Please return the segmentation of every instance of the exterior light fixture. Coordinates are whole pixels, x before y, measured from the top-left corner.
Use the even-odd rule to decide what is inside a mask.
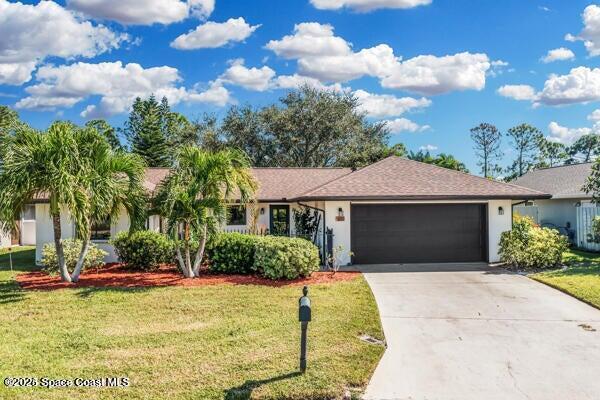
[[[335,219],[337,220],[335,221],[343,221],[345,220],[343,208],[339,207],[338,209],[338,213]]]
[[[498,215],[504,215],[504,211],[503,207],[499,206],[501,207],[498,207]]]
[[[260,210],[260,214],[263,215],[265,214],[265,210],[264,207],[261,207]]]

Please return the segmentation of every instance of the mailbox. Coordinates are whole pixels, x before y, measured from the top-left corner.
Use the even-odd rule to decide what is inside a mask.
[[[310,322],[311,320],[311,311],[310,300],[308,297],[304,296],[299,299],[299,321],[302,322]]]

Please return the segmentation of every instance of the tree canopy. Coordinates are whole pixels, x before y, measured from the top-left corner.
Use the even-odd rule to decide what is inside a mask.
[[[492,176],[501,169],[497,163],[497,162],[501,157],[500,147],[501,141],[501,133],[494,125],[487,123],[482,123],[470,130],[472,139],[474,143],[474,148],[476,156],[479,158],[478,164],[481,168],[481,172],[485,178]]]
[[[421,151],[415,152],[411,151],[407,157],[412,160],[426,163],[436,165],[441,167],[455,170],[463,172],[469,172],[464,163],[460,162],[453,156],[448,154],[442,153],[436,156],[432,156],[428,151],[419,150]]]

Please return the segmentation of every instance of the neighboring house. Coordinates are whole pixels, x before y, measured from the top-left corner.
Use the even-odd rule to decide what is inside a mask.
[[[9,246],[32,245],[36,245],[36,213],[35,215],[36,210],[35,205],[31,204],[24,207],[21,217],[16,223],[17,228],[11,233],[0,232],[0,248],[11,247]]]
[[[594,207],[591,194],[585,193],[582,189],[591,171],[592,163],[582,163],[541,169],[531,171],[511,182],[517,185],[548,193],[553,197],[549,199],[539,199],[528,203],[515,205],[514,211],[524,215],[529,215],[538,223],[543,226],[558,228],[563,233],[569,232],[571,241],[580,243],[578,232],[578,207]]]
[[[275,230],[284,234],[294,234],[292,210],[304,205],[318,211],[320,218],[320,232],[331,229],[333,242],[329,246],[343,246],[342,263],[389,263],[498,261],[498,245],[501,233],[512,228],[511,206],[513,202],[537,199],[548,199],[550,195],[535,190],[490,180],[464,173],[397,157],[390,157],[356,171],[345,168],[255,168],[251,171],[259,183],[256,203],[231,213],[229,223],[223,230]],[[38,242],[36,257],[40,260],[42,244],[52,241],[52,230],[47,201],[42,200],[36,205]],[[129,225],[124,213],[112,227],[107,224],[94,227],[94,239],[111,252],[108,261],[115,260],[108,238]],[[147,171],[145,187],[151,192],[167,174],[169,170],[154,168]],[[74,235],[74,225],[64,218],[63,237]],[[147,223],[150,229],[159,230],[162,224],[159,217],[152,216]],[[352,261],[348,251],[355,253]]]

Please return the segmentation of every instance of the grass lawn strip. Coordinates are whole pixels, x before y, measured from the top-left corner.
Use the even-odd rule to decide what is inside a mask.
[[[7,255],[0,256],[0,360],[0,376],[28,376],[58,378],[127,376],[132,384],[129,388],[80,389],[11,389],[0,385],[0,398],[29,399],[230,399],[261,398],[308,399],[339,398],[347,387],[360,387],[366,384],[383,352],[383,347],[367,344],[357,338],[364,333],[382,340],[383,336],[374,299],[362,276],[340,282],[311,285],[310,292],[313,308],[313,320],[309,327],[308,372],[304,375],[297,375],[300,327],[297,321],[297,298],[302,294],[299,286],[274,287],[255,285],[217,285],[197,287],[124,288],[83,288],[49,291],[23,291],[14,280],[16,273],[33,269],[34,250],[13,253],[15,272],[8,271]]]
[[[571,250],[563,255],[563,259],[568,268],[559,270],[537,273],[529,276],[538,281],[546,284],[573,296],[595,307],[600,309],[600,254],[596,253],[592,253],[576,250]]]

